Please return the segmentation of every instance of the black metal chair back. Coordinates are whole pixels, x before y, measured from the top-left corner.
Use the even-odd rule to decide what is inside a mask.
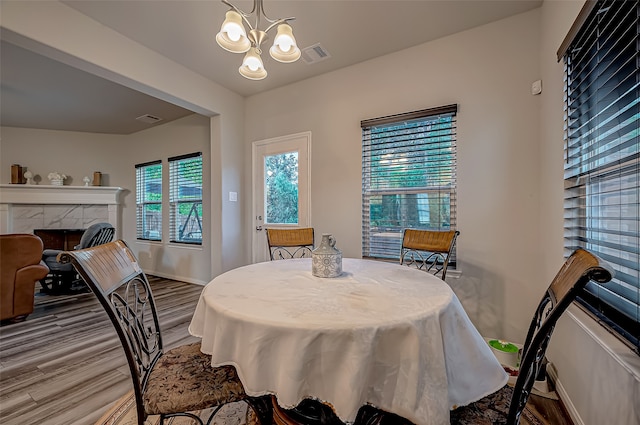
[[[133,382],[139,423],[143,424],[146,417],[144,409],[143,395],[150,372],[163,353],[163,344],[155,302],[147,279],[133,254],[124,241],[119,240],[112,243],[98,245],[90,249],[63,252],[59,257],[60,261],[66,263],[71,262],[103,306],[113,324],[124,349]]]
[[[518,377],[515,384],[511,401],[509,405],[507,424],[517,425],[537,377],[543,365],[547,348],[557,321],[568,307],[584,289],[585,285],[591,280],[601,283],[605,283],[611,280],[614,275],[613,268],[607,263],[588,251],[579,248],[569,256],[547,290],[539,303],[532,320],[524,344],[520,364]]]
[[[269,397],[248,397],[234,367],[229,365],[216,367],[211,366],[211,356],[201,352],[201,343],[183,345],[164,351],[157,309],[149,282],[133,253],[124,241],[118,240],[84,249],[64,252],[60,255],[60,261],[73,265],[103,306],[117,333],[124,350],[133,383],[137,413],[138,425],[144,425],[147,415],[160,415],[160,425],[164,423],[165,418],[185,415],[201,425],[205,422],[193,411],[211,408],[207,424],[211,424],[218,410],[225,404],[240,401],[248,402],[263,424],[270,423],[272,415]]]
[[[447,271],[457,238],[461,232],[456,230],[442,231],[415,229],[404,229],[403,234],[400,257],[400,265],[412,266],[438,276],[445,281]]]
[[[308,228],[280,229],[268,228],[266,230],[268,247],[271,261],[276,260],[298,258],[311,258],[314,245],[314,228]]]

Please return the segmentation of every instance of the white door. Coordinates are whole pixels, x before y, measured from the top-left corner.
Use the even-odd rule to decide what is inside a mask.
[[[254,142],[252,149],[253,171],[253,262],[261,262],[269,260],[265,228],[288,228],[309,227],[311,222],[310,217],[310,157],[311,135],[310,131],[292,135]]]

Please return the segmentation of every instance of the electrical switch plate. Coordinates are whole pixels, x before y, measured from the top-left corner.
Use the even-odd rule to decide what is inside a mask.
[[[237,192],[229,192],[229,201],[232,202],[237,202]]]

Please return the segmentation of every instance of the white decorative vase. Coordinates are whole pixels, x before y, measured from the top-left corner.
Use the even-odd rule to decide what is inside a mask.
[[[59,186],[63,186],[63,179],[52,179],[51,182],[52,185]]]
[[[332,235],[327,233],[323,233],[320,245],[312,251],[312,274],[317,277],[328,278],[338,277],[342,272],[342,252],[335,247],[336,242]]]

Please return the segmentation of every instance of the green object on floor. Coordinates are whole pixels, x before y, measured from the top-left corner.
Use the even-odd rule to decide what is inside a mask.
[[[509,353],[517,353],[519,349],[516,345],[513,344],[506,341],[500,340],[490,340],[489,343],[490,346],[498,350]]]

